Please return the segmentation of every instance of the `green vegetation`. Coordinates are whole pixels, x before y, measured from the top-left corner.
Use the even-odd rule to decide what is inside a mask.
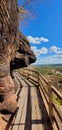
[[[62,84],[62,66],[52,65],[48,66],[35,66],[34,69],[39,72],[43,75],[45,76],[49,75],[51,79],[53,82],[56,81],[61,82]]]
[[[34,66],[34,68],[38,70],[39,69],[51,69],[49,70],[53,69],[57,71],[62,72],[62,65],[48,65],[42,66],[44,65],[40,66]]]
[[[49,66],[44,66],[46,67],[40,66],[36,67],[34,67],[34,69],[44,75],[47,74],[52,74],[52,72]]]
[[[39,72],[43,75],[44,75],[44,77],[48,80],[49,78],[52,82],[55,88],[62,93],[62,66],[60,65],[52,65],[48,66],[35,66],[34,69]],[[53,100],[56,104],[61,105],[62,105],[62,101],[53,93]]]
[[[55,69],[59,71],[61,74],[62,72],[62,66],[55,66]]]
[[[59,99],[57,95],[53,93],[52,95],[53,97],[53,101],[58,105],[62,105],[62,101]]]

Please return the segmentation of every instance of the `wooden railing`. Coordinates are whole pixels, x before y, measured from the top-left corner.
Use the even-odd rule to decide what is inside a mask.
[[[43,99],[44,103],[45,106],[51,122],[54,129],[55,130],[62,130],[62,109],[62,105],[59,105],[59,107],[57,103],[55,103],[54,98],[55,97],[57,97],[62,104],[62,96],[60,92],[53,86],[51,81],[49,81],[51,80],[47,81],[44,76],[40,73],[34,70],[26,69],[22,69],[18,71],[20,72],[19,73],[24,76],[24,77],[28,79],[34,84],[38,87],[39,87],[41,95]],[[60,107],[61,109],[59,109]]]

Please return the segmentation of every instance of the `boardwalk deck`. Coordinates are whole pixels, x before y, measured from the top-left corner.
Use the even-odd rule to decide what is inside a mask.
[[[7,122],[1,118],[5,115],[0,114],[1,119],[0,122],[0,130],[52,130],[52,127],[48,119],[49,119],[42,99],[39,89],[35,86],[29,81],[27,80],[23,77],[21,77],[21,81],[23,85],[23,86],[20,92],[18,102],[18,106],[19,108],[17,114],[15,118],[11,123],[11,126],[6,129],[6,126],[8,122]],[[9,121],[11,115],[9,115],[8,118]],[[6,114],[5,116],[7,116]]]

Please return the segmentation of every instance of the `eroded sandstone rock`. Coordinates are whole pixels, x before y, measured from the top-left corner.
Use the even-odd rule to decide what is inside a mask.
[[[14,69],[18,69],[18,68],[26,66],[32,63],[36,60],[36,58],[30,47],[29,43],[25,36],[21,33],[19,31],[19,14],[18,9],[17,0],[0,0],[0,110],[7,110],[11,112],[14,112],[17,107],[16,96],[14,89],[15,85],[14,87],[14,81],[16,81],[12,79],[11,74]]]
[[[15,0],[0,0],[0,110],[4,110],[5,109],[9,111],[14,112],[17,106],[16,97],[15,93],[14,92],[14,83],[10,75],[10,62],[14,57],[16,53],[17,48],[18,30],[19,21],[18,18],[18,8],[17,1]]]
[[[0,78],[0,100],[1,98],[0,102],[1,100],[0,105],[0,109],[3,110],[7,110],[13,112],[14,112],[17,107],[16,98],[16,96],[14,92],[14,83],[10,75],[8,76],[6,76],[2,78]]]
[[[21,68],[22,67],[26,67],[32,63],[34,63],[36,61],[36,57],[31,49],[30,45],[26,37],[20,32],[19,33],[19,38],[18,49],[16,53],[16,55],[11,61],[10,65],[11,71],[15,69]]]

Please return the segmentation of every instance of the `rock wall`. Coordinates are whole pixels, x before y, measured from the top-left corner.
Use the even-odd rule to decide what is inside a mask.
[[[23,68],[21,67],[26,67],[32,63],[34,63],[36,61],[36,57],[31,49],[30,45],[26,37],[20,32],[19,33],[19,37],[18,50],[17,49],[16,55],[12,61],[11,59],[10,66],[11,71],[13,71],[14,69]]]
[[[19,32],[19,13],[18,9],[17,0],[0,0],[0,110],[7,110],[11,112],[14,112],[17,107],[17,105],[16,98],[17,98],[14,91],[14,86],[15,88],[14,84],[11,74],[14,69],[18,69],[18,68],[26,66],[32,63],[36,60],[36,58],[30,47],[29,43],[26,38],[23,34]]]
[[[14,83],[10,75],[10,62],[15,56],[17,48],[18,36],[18,28],[19,24],[18,20],[19,22],[18,17],[18,8],[17,1],[15,0],[0,0],[0,97],[1,101],[0,104],[0,108],[1,110],[6,109],[9,111],[13,112],[16,108],[17,106],[16,99],[16,95],[14,93]]]

